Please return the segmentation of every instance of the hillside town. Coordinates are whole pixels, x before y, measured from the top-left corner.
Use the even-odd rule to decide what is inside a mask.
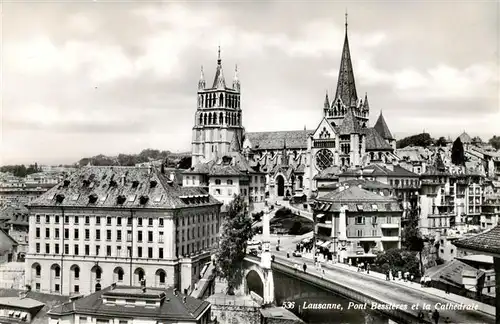
[[[98,318],[153,318],[156,323],[224,323],[217,300],[209,297],[217,293],[213,279],[214,255],[223,234],[222,223],[233,211],[235,197],[240,197],[247,207],[245,212],[257,234],[248,242],[249,254],[260,256],[267,248],[262,215],[270,215],[273,257],[292,260],[306,271],[306,260],[324,267],[354,269],[358,272],[378,273],[390,280],[408,281],[449,294],[465,297],[498,310],[497,292],[500,268],[498,257],[500,209],[500,151],[463,130],[455,130],[456,136],[420,146],[412,144],[402,147],[390,130],[391,120],[387,120],[380,109],[369,104],[369,94],[357,92],[346,22],[341,59],[335,91],[318,100],[323,116],[312,130],[249,132],[243,127],[245,120],[242,109],[244,80],[240,80],[237,67],[231,81],[225,80],[221,48],[217,53],[215,77],[210,78],[201,70],[197,91],[192,128],[191,164],[185,168],[173,167],[164,159],[155,159],[132,166],[109,165],[59,166],[36,166],[34,172],[21,177],[4,171],[0,175],[0,318],[40,323],[79,323],[84,320],[101,323]],[[285,225],[287,217],[295,229],[310,227],[297,235]],[[138,314],[128,305],[147,305]],[[379,111],[375,125],[370,125],[369,116]]]

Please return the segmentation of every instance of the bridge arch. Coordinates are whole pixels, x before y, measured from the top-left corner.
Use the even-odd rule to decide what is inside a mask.
[[[264,293],[265,277],[262,271],[257,265],[253,264],[245,270],[243,278],[243,292],[246,295],[250,294],[250,291],[255,291],[253,292],[264,298]]]

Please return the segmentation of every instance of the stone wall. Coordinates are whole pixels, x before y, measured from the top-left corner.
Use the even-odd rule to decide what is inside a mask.
[[[212,304],[212,319],[217,319],[217,324],[259,324],[261,315],[260,314],[260,307],[253,307],[232,305]]]

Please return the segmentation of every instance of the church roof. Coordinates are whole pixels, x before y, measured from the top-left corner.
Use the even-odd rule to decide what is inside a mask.
[[[273,150],[282,149],[284,140],[286,139],[286,144],[288,149],[307,149],[307,140],[310,135],[315,131],[312,130],[302,130],[298,131],[288,131],[266,132],[249,132],[244,135],[250,141],[252,149],[257,150]]]
[[[346,27],[344,43],[341,60],[337,85],[336,93],[334,101],[335,103],[339,97],[346,107],[356,106],[358,100],[354,76],[351,58],[350,53],[348,37],[347,32],[347,23]]]
[[[470,144],[472,142],[472,138],[465,132],[463,132],[459,137],[462,143],[465,144]]]
[[[363,128],[365,129],[361,129],[361,133],[366,134],[365,147],[367,151],[374,150],[394,150],[374,128]]]
[[[383,116],[382,112],[381,112],[377,121],[375,125],[374,124],[374,129],[383,137],[381,138],[392,140],[394,139],[387,125]]]
[[[489,230],[468,238],[457,240],[452,243],[458,247],[480,252],[486,254],[500,254],[500,239],[499,241],[500,233],[500,225],[497,226]]]
[[[354,113],[352,108],[348,108],[347,112],[339,129],[341,135],[345,135],[359,133],[360,129],[358,122],[355,118]]]

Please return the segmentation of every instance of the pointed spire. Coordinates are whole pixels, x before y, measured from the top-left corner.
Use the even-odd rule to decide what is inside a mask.
[[[359,125],[354,115],[354,109],[353,107],[349,107],[340,127],[340,134],[343,135],[347,135],[359,133]]]
[[[206,85],[204,73],[203,65],[201,66],[201,70],[200,79],[198,85],[198,89],[201,90],[205,89]]]
[[[220,45],[218,49],[218,54],[217,67],[213,85],[212,89],[213,88],[220,89],[224,89],[226,88],[224,75],[223,72],[221,61],[221,54]]]
[[[306,125],[304,125],[304,131],[306,131]]]
[[[365,91],[365,96],[363,104],[363,108],[366,110],[369,110],[369,104],[367,96],[367,94]]]
[[[354,76],[351,58],[350,53],[348,37],[347,30],[347,11],[346,13],[345,36],[343,49],[342,53],[338,79],[336,93],[334,100],[335,103],[339,97],[346,107],[356,106],[358,99],[356,89]]]
[[[238,67],[236,63],[235,68],[233,83],[233,89],[237,91],[240,91],[240,82],[238,76]]]
[[[328,93],[328,91],[326,91],[325,99],[324,103],[324,107],[325,109],[329,109],[330,107],[330,103]]]
[[[386,123],[381,110],[379,117],[375,125],[374,124],[374,128],[382,137],[383,138],[387,140],[392,140],[394,139]]]

